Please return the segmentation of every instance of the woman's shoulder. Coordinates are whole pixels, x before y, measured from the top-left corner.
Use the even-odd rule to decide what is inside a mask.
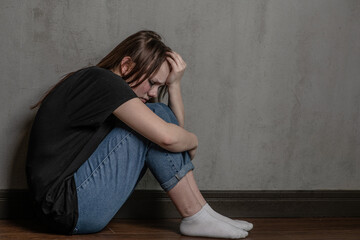
[[[118,91],[125,88],[125,89],[129,88],[129,87],[125,80],[121,77],[110,70],[96,66],[90,66],[79,70],[74,73],[68,80],[68,86],[71,90],[69,91],[83,91],[86,89],[93,89],[100,92],[103,90],[109,91]]]
[[[66,82],[71,85],[76,87],[79,83],[81,85],[89,83],[102,82],[106,82],[114,80],[122,79],[120,76],[112,72],[111,70],[103,68],[96,66],[88,66],[90,67],[85,67],[74,72],[69,76]]]
[[[82,69],[79,71],[83,71],[85,73],[93,74],[98,76],[99,75],[109,76],[118,78],[121,76],[119,76],[111,71],[111,70],[103,68],[96,66],[91,66]]]

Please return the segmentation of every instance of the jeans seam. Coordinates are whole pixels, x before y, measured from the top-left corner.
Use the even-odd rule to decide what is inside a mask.
[[[108,159],[109,155],[113,153],[115,150],[116,149],[117,149],[120,144],[122,144],[127,137],[132,134],[132,131],[130,131],[127,135],[122,138],[119,143],[115,146],[114,147],[104,158],[98,165],[84,181],[76,188],[77,192],[79,192],[81,187],[87,182],[88,182],[89,178],[93,176],[101,166],[106,159]]]
[[[179,172],[179,170],[175,165],[173,159],[171,155],[167,153],[166,156],[166,157],[171,164],[174,171],[177,173]]]

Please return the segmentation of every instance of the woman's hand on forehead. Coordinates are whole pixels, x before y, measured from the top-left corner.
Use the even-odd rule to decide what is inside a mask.
[[[166,85],[171,86],[169,85],[176,84],[180,84],[181,80],[182,77],[186,68],[186,63],[178,53],[171,51],[173,52],[168,52],[168,57],[166,58],[169,63],[171,67],[171,70],[168,77],[166,81]]]

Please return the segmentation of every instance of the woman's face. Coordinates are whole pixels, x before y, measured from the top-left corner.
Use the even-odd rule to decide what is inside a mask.
[[[167,78],[170,72],[170,70],[169,65],[167,61],[164,61],[159,70],[155,75],[149,78],[144,80],[141,84],[136,87],[132,87],[132,89],[144,104],[152,98],[158,97],[158,93],[159,87],[165,85],[166,81]]]

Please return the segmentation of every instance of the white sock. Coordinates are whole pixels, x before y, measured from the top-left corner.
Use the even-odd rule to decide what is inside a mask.
[[[223,221],[219,219],[213,214],[208,212],[204,206],[200,211],[193,215],[189,217],[183,218],[183,219],[180,225],[180,230],[181,234],[189,236],[211,237],[218,238],[229,238],[233,239],[244,238],[249,234],[247,232],[241,229]]]
[[[253,227],[253,224],[246,221],[238,220],[233,220],[227,217],[220,214],[211,208],[209,204],[207,202],[204,206],[204,207],[208,212],[213,214],[219,219],[220,219],[225,222],[234,226],[242,229],[246,231],[250,231]]]

